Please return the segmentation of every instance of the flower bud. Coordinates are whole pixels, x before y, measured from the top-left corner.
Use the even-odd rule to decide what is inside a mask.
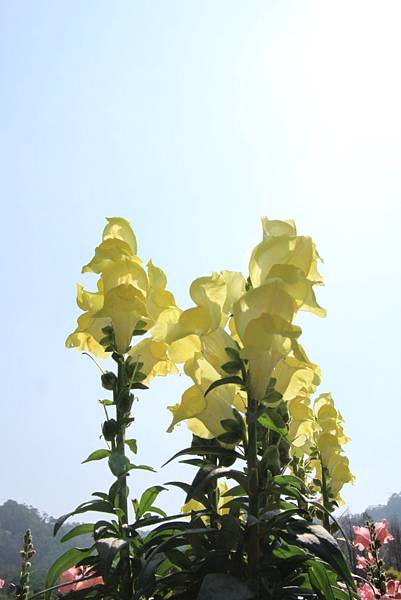
[[[106,441],[111,441],[114,439],[118,432],[118,425],[115,419],[111,419],[109,420],[104,422],[102,428],[102,432],[104,437]]]
[[[104,373],[103,373],[101,377],[102,386],[106,389],[109,390],[114,390],[115,387],[117,382],[117,378],[115,374],[112,372],[108,371]]]

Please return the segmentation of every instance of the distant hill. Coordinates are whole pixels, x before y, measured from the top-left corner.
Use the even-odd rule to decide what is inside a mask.
[[[55,519],[39,512],[36,508],[20,504],[13,500],[7,500],[0,508],[0,578],[6,580],[6,587],[12,582],[18,583],[20,566],[20,551],[22,546],[24,533],[28,528],[32,531],[34,547],[37,552],[32,561],[32,589],[42,589],[44,584],[47,571],[56,558],[69,548],[78,545],[84,547],[90,544],[90,536],[83,536],[62,544],[59,540],[74,524],[62,528],[56,539],[52,536]]]
[[[401,525],[401,493],[393,493],[390,497],[385,505],[369,506],[365,512],[369,514],[374,521],[383,520],[381,519],[385,518],[390,522],[394,520],[398,520]]]

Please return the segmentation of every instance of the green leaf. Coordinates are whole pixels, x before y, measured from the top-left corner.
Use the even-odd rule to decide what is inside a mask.
[[[165,466],[177,458],[184,455],[194,455],[203,456],[208,455],[215,456],[228,459],[244,459],[244,456],[234,450],[225,448],[221,446],[196,445],[198,446],[192,446],[183,450],[178,452],[165,463],[164,462],[163,467]]]
[[[136,519],[140,519],[144,514],[150,510],[154,502],[158,496],[162,491],[166,490],[166,488],[162,486],[153,486],[145,490],[142,495],[136,510]]]
[[[152,472],[156,472],[154,468],[148,465],[136,465],[131,463],[129,466],[129,470],[143,470]]]
[[[242,386],[243,386],[243,380],[238,376],[229,376],[224,378],[223,378],[212,383],[206,391],[204,395],[206,396],[208,393],[214,389],[223,385],[232,384],[236,384]]]
[[[110,455],[110,451],[106,449],[100,449],[93,452],[83,461],[82,460],[82,464],[92,461],[100,460],[109,456]]]
[[[150,388],[144,384],[140,382],[135,381],[131,386],[131,389],[135,389],[146,390]]]
[[[113,537],[109,537],[107,538],[103,538],[97,541],[95,545],[98,552],[99,557],[100,561],[100,572],[107,575],[110,570],[113,561],[117,553],[121,551],[121,549],[127,546],[128,541]]]
[[[58,531],[63,524],[69,517],[73,516],[87,512],[92,512],[113,513],[113,508],[110,502],[95,499],[85,502],[78,506],[75,510],[60,517],[56,522],[54,526],[54,530],[53,534],[56,535]]]
[[[312,588],[317,592],[322,600],[335,600],[335,598],[326,569],[320,562],[314,561],[312,566],[309,571],[309,577]]]
[[[143,335],[147,333],[147,330],[143,329],[135,329],[132,335],[135,336],[139,336]]]
[[[129,448],[133,454],[137,454],[137,440],[135,439],[128,439],[124,441],[126,442],[125,443]]]
[[[189,570],[192,566],[191,560],[187,557],[185,553],[176,548],[173,548],[165,551],[166,556],[171,563],[178,566],[182,569]]]
[[[225,363],[220,367],[225,371],[225,372],[230,374],[234,374],[240,371],[243,364],[239,361],[229,361]]]
[[[265,414],[260,415],[258,419],[259,424],[266,428],[274,431],[280,434],[284,439],[288,441],[288,435],[287,428],[285,427],[281,427],[275,424],[272,418],[267,413],[263,413]]]
[[[84,524],[78,525],[73,528],[62,537],[60,541],[61,542],[63,543],[78,536],[86,534],[92,534],[94,529],[94,527],[93,523],[86,523],[88,524]]]
[[[276,475],[273,480],[274,482],[281,486],[285,486],[290,485],[297,488],[297,489],[302,490],[306,487],[302,479],[293,475]]]
[[[196,475],[187,493],[186,502],[192,499],[196,499],[207,490],[208,486],[216,479],[223,477],[237,481],[245,490],[248,486],[247,476],[243,472],[225,467],[217,467],[214,465],[206,465],[200,469]]]
[[[226,433],[221,434],[216,438],[221,442],[227,444],[238,444],[241,440],[242,438],[241,433],[230,432],[226,432]]]
[[[334,570],[350,588],[355,589],[355,584],[352,575],[336,540],[320,525],[311,524],[302,519],[293,520],[288,528],[288,533],[291,541],[304,548],[331,566]]]
[[[197,600],[227,600],[228,598],[231,600],[250,600],[254,598],[254,595],[252,591],[248,586],[246,582],[240,580],[240,579],[224,573],[211,573],[204,576]]]
[[[241,362],[240,355],[239,351],[237,349],[230,347],[226,347],[225,350],[227,354],[232,361]]]
[[[97,401],[104,406],[111,406],[115,403],[112,400],[108,399],[104,399]]]
[[[241,424],[235,419],[224,419],[220,421],[220,423],[225,430],[232,433],[235,432],[237,433],[242,431]]]
[[[48,572],[45,584],[45,588],[50,588],[55,584],[59,576],[66,570],[74,566],[85,558],[91,555],[93,551],[93,546],[89,549],[81,549],[73,548],[68,550],[57,559],[50,568]],[[51,591],[45,592],[45,600],[50,600]]]
[[[147,378],[148,375],[145,373],[138,371],[135,373],[134,380],[136,382],[140,382]]]
[[[108,461],[109,467],[111,471],[115,477],[119,477],[125,475],[129,471],[130,467],[130,462],[128,458],[124,455],[117,451],[113,451],[110,455]]]

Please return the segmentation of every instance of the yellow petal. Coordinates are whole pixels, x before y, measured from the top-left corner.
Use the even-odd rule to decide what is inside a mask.
[[[270,220],[266,217],[262,217],[261,221],[262,221],[263,238],[266,239],[266,238],[284,236],[297,236],[296,227],[294,221],[292,220],[283,221],[279,220]]]
[[[196,417],[206,408],[206,401],[200,388],[196,384],[184,391],[181,399],[181,403],[173,406],[169,406],[168,409],[173,415],[173,419],[167,431],[171,432],[176,424],[184,420]]]
[[[287,356],[278,363],[273,375],[276,379],[275,389],[282,394],[284,400],[289,401],[297,396],[301,391],[307,394],[313,393],[320,382],[320,368],[316,365],[312,363],[301,361],[293,356]]]
[[[91,261],[82,268],[82,273],[89,272],[100,273],[113,266],[113,263],[128,259],[135,260],[135,256],[130,247],[125,241],[115,238],[108,238],[95,248],[95,255]]]
[[[121,285],[127,285],[132,286],[141,291],[145,300],[148,288],[148,279],[145,271],[138,263],[133,260],[121,260],[112,263],[109,268],[105,269],[102,273],[101,281],[103,285],[104,293],[105,294],[111,289]]]
[[[220,274],[226,285],[225,299],[222,306],[222,310],[225,315],[232,313],[234,303],[238,301],[245,292],[246,290],[246,281],[244,277],[240,272],[226,271],[222,271]]]
[[[296,306],[294,301],[276,282],[258,288],[249,290],[233,307],[236,330],[244,345],[252,344],[259,339],[262,343],[257,343],[257,346],[266,348],[263,338],[266,334],[266,329],[271,329],[271,333],[279,333],[276,328],[279,324],[283,326],[287,323],[290,324],[296,311]],[[264,332],[262,330],[258,336],[258,328],[263,325]],[[289,325],[288,329],[290,332],[293,326]],[[255,339],[249,340],[250,335]],[[250,327],[252,334],[248,331]],[[288,335],[286,332],[282,335]]]
[[[202,353],[208,362],[222,375],[227,375],[227,373],[221,369],[222,365],[232,360],[226,351],[226,348],[231,348],[234,350],[238,351],[238,348],[232,338],[222,327],[219,327],[209,334],[201,337],[201,343]]]
[[[215,437],[198,418],[192,418],[187,420],[187,426],[192,433],[196,436],[205,439],[212,439]]]
[[[209,318],[209,329],[212,330],[220,325],[222,318],[222,309],[226,299],[227,287],[223,277],[216,273],[214,273],[210,276],[201,277],[193,281],[190,287],[190,293],[191,297],[197,306],[203,309],[207,314]],[[208,331],[202,331],[203,334]]]
[[[199,337],[195,335],[190,335],[175,341],[170,344],[169,349],[169,354],[173,362],[177,364],[183,363],[193,357],[195,353],[201,351],[201,343]]]
[[[182,336],[193,334],[201,335],[209,332],[213,327],[213,323],[210,312],[204,307],[197,306],[199,307],[189,308],[180,314],[178,326]]]
[[[187,361],[184,366],[184,371],[195,383],[199,385],[204,392],[206,392],[210,385],[214,382],[220,379],[220,374],[206,359],[201,353],[196,353],[192,358]]]
[[[111,319],[113,326],[117,351],[123,354],[127,351],[136,325],[141,320],[146,320],[147,316],[146,307],[142,292],[133,286],[124,284],[113,288],[105,294],[104,304],[102,309],[94,315],[97,317],[107,317]]]
[[[67,337],[66,344],[66,348],[75,348],[80,351],[88,352],[100,358],[107,358],[110,354],[105,352],[104,348],[99,342],[104,336],[102,328],[111,324],[110,319],[106,318],[93,318],[92,314],[87,312],[81,315],[78,319],[78,325],[75,331]]]
[[[263,340],[268,349],[259,348],[255,345],[244,348],[241,352],[241,356],[249,360],[250,387],[254,398],[259,401],[265,396],[266,390],[276,366],[291,349],[290,340],[279,335],[270,335]]]
[[[148,311],[152,319],[156,320],[160,313],[164,310],[171,307],[175,307],[175,299],[172,293],[166,290],[167,279],[163,271],[154,265],[151,260],[147,263],[149,283],[149,290],[147,296],[147,305]]]
[[[174,363],[169,356],[169,349],[168,345],[162,342],[156,342],[150,338],[146,338],[131,348],[128,353],[136,362],[142,362],[141,372],[145,373],[148,376],[144,382],[146,384],[150,382],[150,380],[156,376],[166,376],[172,374],[176,374],[178,371]]]
[[[292,265],[283,265],[279,264],[272,267],[268,276],[264,282],[274,281],[280,284],[285,291],[294,299],[298,310],[303,310],[311,312],[321,317],[326,316],[326,311],[318,305],[313,288],[314,283],[307,278],[302,270]]]
[[[309,421],[313,422],[313,412],[309,405],[309,400],[308,396],[300,396],[293,398],[288,402],[288,409],[290,417],[292,420],[300,422],[303,421]]]
[[[191,499],[183,505],[180,512],[185,513],[189,513],[193,511],[205,510],[205,506],[201,503],[195,499]]]
[[[77,303],[79,307],[82,311],[93,313],[98,311],[102,308],[104,300],[103,293],[95,293],[89,292],[84,289],[82,285],[77,284]]]
[[[232,407],[236,393],[235,386],[230,384],[212,390],[206,397],[206,405],[203,411],[196,415],[205,427],[212,435],[214,438],[226,432],[221,423],[221,421],[228,419],[234,419],[234,413]]]
[[[264,238],[262,242],[256,246],[252,254],[249,267],[249,271],[252,284],[255,287],[262,285],[269,274],[273,266],[279,264],[289,264],[299,268],[310,281],[317,283],[323,281],[317,270],[317,263],[319,256],[313,243],[310,237],[302,237],[296,235],[295,226],[290,222],[269,221],[265,218],[263,221],[263,230]]]
[[[130,248],[133,255],[137,255],[137,243],[136,238],[132,229],[128,221],[122,218],[116,217],[107,218],[108,223],[104,229],[103,234],[103,240],[116,238],[122,240],[127,243]]]

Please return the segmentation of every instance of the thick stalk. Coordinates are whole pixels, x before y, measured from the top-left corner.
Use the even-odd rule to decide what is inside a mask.
[[[249,486],[249,512],[251,524],[249,532],[248,559],[249,569],[251,576],[255,576],[258,570],[260,554],[259,541],[259,525],[253,523],[254,519],[258,519],[259,515],[259,476],[257,446],[257,418],[256,420],[257,405],[256,401],[248,393],[247,425],[248,435],[247,466]]]
[[[323,462],[321,455],[320,454],[320,458],[322,477],[322,502],[325,509],[329,511],[329,501],[327,485],[326,468]],[[325,529],[330,532],[330,521],[328,513],[325,511],[323,511],[322,519],[322,523]]]
[[[118,401],[120,393],[122,393],[127,383],[126,376],[125,366],[123,361],[118,361],[118,372],[116,396],[116,418],[118,425],[118,432],[116,438],[116,451],[125,456],[125,434],[126,426],[123,422],[127,415],[125,410],[120,406]],[[126,491],[127,487],[127,476],[123,475],[118,478],[119,484],[117,493],[118,495],[118,507],[121,511],[119,514],[120,534],[123,538],[127,538],[127,528],[125,527],[128,523],[128,503]],[[123,571],[121,581],[121,595],[124,600],[130,599],[132,595],[132,589],[129,545],[121,550],[121,562]]]
[[[119,426],[116,441],[116,451],[125,456],[125,431],[126,427],[121,423],[126,415],[124,411],[119,405],[118,398],[120,394],[124,389],[126,382],[125,370],[123,362],[118,362],[117,398],[117,405],[116,412],[117,422]],[[118,505],[122,512],[120,521],[122,525],[126,525],[128,522],[128,507],[127,498],[125,492],[127,480],[127,475],[119,476]]]

